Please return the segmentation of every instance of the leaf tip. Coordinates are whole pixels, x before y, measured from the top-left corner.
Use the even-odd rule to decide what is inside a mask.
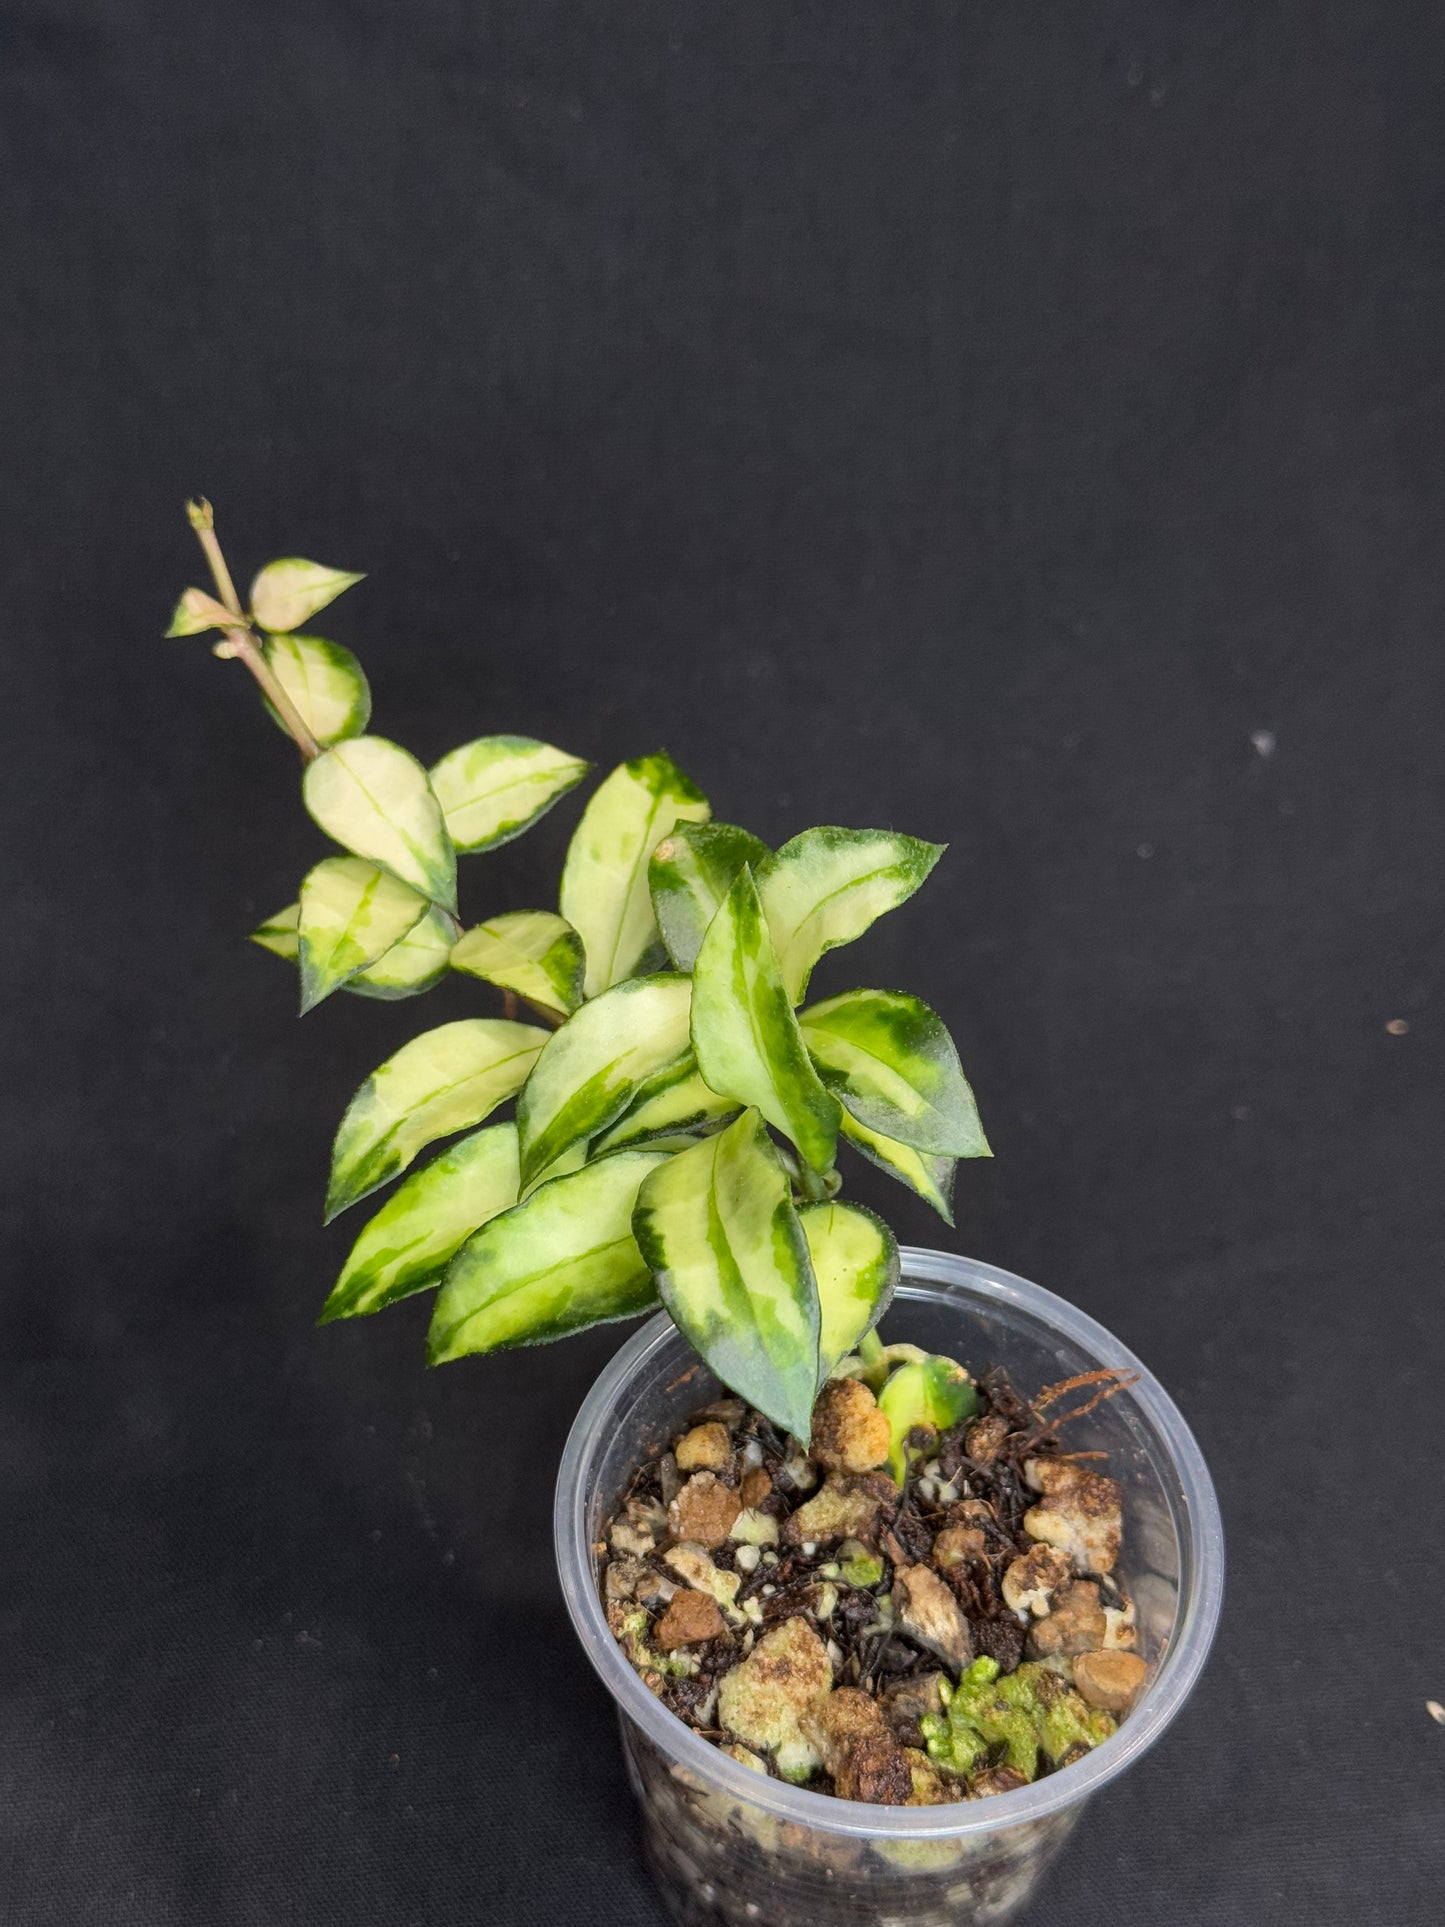
[[[330,995],[335,985],[320,985],[310,980],[303,974],[301,986],[298,1016],[303,1017],[313,1010]]]
[[[334,1181],[328,1185],[323,1211],[322,1223],[324,1227],[328,1226],[357,1200],[348,1188],[338,1185]]]
[[[429,1369],[451,1361],[458,1355],[451,1349],[451,1341],[454,1335],[451,1330],[439,1331],[434,1320],[428,1331],[425,1344],[425,1362]]]

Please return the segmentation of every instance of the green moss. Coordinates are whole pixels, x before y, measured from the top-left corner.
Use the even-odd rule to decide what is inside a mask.
[[[851,1588],[868,1589],[879,1584],[884,1576],[884,1563],[881,1556],[855,1538],[845,1541],[839,1549],[839,1575]]]
[[[1092,1748],[1116,1731],[1116,1721],[1108,1714],[1092,1708],[1053,1670],[1029,1661],[1002,1678],[996,1661],[983,1656],[963,1673],[944,1714],[927,1715],[921,1723],[930,1759],[943,1770],[968,1778],[996,1754],[1030,1781],[1038,1775],[1040,1752],[1055,1767],[1077,1748]]]

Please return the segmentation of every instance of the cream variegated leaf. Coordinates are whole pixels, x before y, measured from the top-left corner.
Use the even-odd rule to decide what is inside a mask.
[[[419,922],[428,910],[427,900],[385,871],[359,857],[335,857],[316,865],[303,881],[298,908],[297,931],[303,1015],[361,971],[374,964]]]
[[[957,1160],[949,1156],[921,1153],[909,1146],[870,1129],[844,1110],[841,1120],[842,1134],[862,1155],[924,1198],[949,1225],[953,1224],[952,1197]]]
[[[590,1141],[611,1127],[633,1103],[660,1084],[670,1082],[690,1060],[689,1021],[691,979],[670,973],[628,980],[585,1004],[551,1037],[518,1102],[523,1184],[529,1184],[573,1147]]]
[[[451,919],[431,905],[407,933],[372,962],[346,978],[340,987],[346,992],[389,1001],[417,995],[436,984],[445,972],[452,940]],[[275,914],[250,934],[250,941],[286,960],[299,961],[299,902]],[[337,863],[361,862],[357,859],[330,859]]]
[[[334,569],[300,558],[292,557],[275,560],[260,571],[251,585],[251,610],[257,625],[270,633],[292,632],[349,588],[365,578],[360,574]]]
[[[423,993],[441,981],[447,970],[456,927],[448,914],[431,904],[426,913],[410,931],[371,965],[354,974],[343,987],[346,992],[382,1001],[400,1001]]]
[[[584,962],[581,938],[563,918],[551,912],[521,911],[495,917],[462,934],[451,952],[451,967],[514,992],[540,1006],[566,1017],[581,1004]]]
[[[467,1355],[551,1341],[574,1331],[652,1310],[658,1302],[654,1283],[631,1229],[639,1184],[665,1160],[665,1154],[626,1151],[544,1184],[520,1204],[489,1222],[462,1246],[451,1262],[435,1307],[428,1340],[429,1362],[436,1364]]]
[[[550,1034],[543,1029],[502,1019],[465,1019],[430,1029],[401,1048],[369,1077],[347,1107],[334,1144],[326,1207],[326,1221],[407,1169],[426,1144],[479,1124],[522,1087]]]
[[[586,955],[585,995],[592,997],[633,975],[659,940],[649,889],[649,862],[658,843],[679,823],[706,821],[711,811],[705,798],[664,752],[627,762],[612,772],[592,796],[569,846],[561,887],[561,912],[582,937]]]
[[[820,1308],[807,1241],[792,1202],[786,1171],[756,1109],[749,1109],[724,1131],[665,1161],[643,1181],[633,1222],[638,1243],[672,1319],[723,1383],[800,1440],[807,1441],[818,1380]]]
[[[798,1016],[803,1037],[823,1082],[858,1121],[921,1152],[956,1157],[990,1156],[972,1090],[965,1079],[950,1035],[936,1014],[919,998],[902,992],[856,989],[813,1005]]]
[[[707,1085],[720,1096],[757,1107],[768,1122],[787,1135],[813,1169],[823,1173],[832,1165],[840,1116],[838,1101],[824,1088],[809,1057],[779,967],[750,869],[744,866],[712,920],[697,955],[693,979],[692,1038],[698,1069]]]
[[[677,969],[691,972],[704,935],[738,873],[746,863],[756,870],[769,854],[763,842],[736,825],[707,822],[680,825],[657,845],[649,865],[649,882],[654,915],[669,956]]]
[[[214,629],[222,629],[239,626],[241,620],[207,592],[191,586],[184,591],[176,606],[170,625],[165,633],[167,639],[188,637]]]
[[[909,898],[926,879],[946,847],[890,832],[821,827],[805,831],[784,845],[759,868],[758,886],[788,992],[795,1005],[802,1000],[814,965],[825,952],[856,939],[882,914]]]
[[[900,1276],[899,1250],[893,1233],[881,1219],[864,1207],[833,1201],[804,1204],[797,1210],[809,1249],[820,1305],[818,1383],[820,1388],[838,1363],[878,1321],[887,1307]]]
[[[474,853],[501,846],[523,833],[574,787],[588,771],[590,764],[531,737],[497,734],[475,740],[450,753],[431,769],[430,782],[443,812],[449,834],[459,853]]]
[[[323,638],[299,634],[277,634],[266,637],[263,655],[316,741],[324,747],[363,734],[371,714],[371,691],[358,661],[350,650]],[[268,701],[265,707],[283,732],[287,727]]]
[[[387,870],[399,880],[456,914],[456,859],[439,806],[429,786],[425,769],[407,752],[385,738],[361,735],[334,746],[309,763],[303,781],[303,796],[307,809],[321,828],[345,848]]]
[[[465,1136],[404,1181],[362,1230],[320,1315],[320,1323],[374,1312],[403,1298],[438,1285],[455,1251],[484,1223],[517,1202],[519,1188],[516,1125],[505,1123],[484,1128]]]
[[[739,1107],[735,1100],[718,1097],[703,1081],[690,1051],[667,1076],[650,1080],[614,1123],[591,1142],[591,1154],[598,1155],[627,1146],[651,1145],[689,1133],[709,1133],[736,1115]]]
[[[250,933],[249,940],[284,960],[297,961],[299,949],[298,924],[300,907],[298,902],[278,911]]]
[[[888,1470],[900,1485],[904,1484],[909,1461],[920,1456],[918,1446],[908,1443],[918,1428],[939,1435],[973,1416],[980,1409],[977,1388],[964,1367],[949,1357],[925,1354],[900,1365],[891,1373],[879,1395],[879,1406],[889,1421],[892,1439]]]

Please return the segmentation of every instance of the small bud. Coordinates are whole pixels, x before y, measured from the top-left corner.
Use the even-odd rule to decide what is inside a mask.
[[[213,655],[220,659],[225,660],[233,659],[240,654],[239,646],[227,638],[211,646]]]
[[[193,530],[198,531],[214,529],[214,516],[212,507],[208,500],[202,497],[186,503],[187,518]]]

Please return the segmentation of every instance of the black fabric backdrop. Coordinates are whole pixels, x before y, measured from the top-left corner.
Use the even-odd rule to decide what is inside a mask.
[[[825,977],[914,986],[953,1021],[998,1157],[962,1173],[957,1234],[873,1172],[854,1184],[903,1234],[1001,1262],[1070,1295],[1136,1347],[1179,1396],[1217,1475],[1233,1565],[1219,1644],[1198,1695],[1158,1750],[1099,1801],[1030,1919],[1414,1924],[1442,1912],[1442,1650],[1440,1033],[1442,496],[1441,10],[1435,5],[713,5],[21,0],[1,12],[5,910],[2,1917],[27,1927],[656,1922],[607,1706],[564,1626],[541,1512],[569,1417],[617,1335],[425,1373],[422,1306],[319,1332],[312,1319],[350,1235],[317,1222],[331,1128],[358,1079],[420,1024],[484,1007],[461,982],[410,1008],[337,998],[298,1027],[287,969],[242,942],[324,848],[298,805],[295,762],[236,668],[160,635],[176,591],[201,573],[181,499],[211,494],[239,572],[290,551],[373,572],[320,626],[363,653],[383,728],[429,759],[473,733],[527,730],[606,763],[665,744],[718,805],[773,840],[814,821],[896,825],[953,846],[932,884]],[[465,877],[471,915],[548,901],[574,804]]]

